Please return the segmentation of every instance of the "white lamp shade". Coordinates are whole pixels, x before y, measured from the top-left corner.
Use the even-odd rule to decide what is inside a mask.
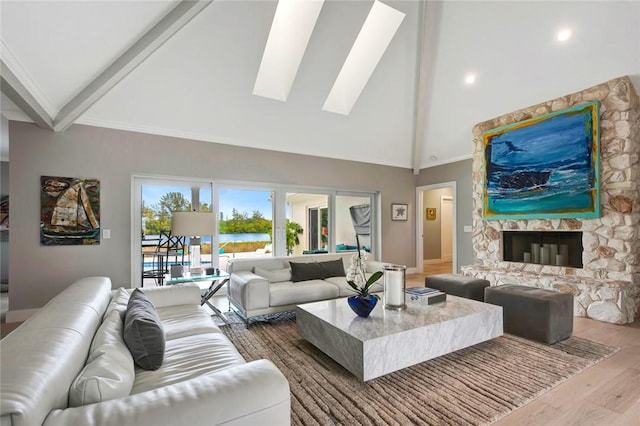
[[[211,212],[172,212],[172,235],[191,236],[214,235],[215,231],[215,215]]]

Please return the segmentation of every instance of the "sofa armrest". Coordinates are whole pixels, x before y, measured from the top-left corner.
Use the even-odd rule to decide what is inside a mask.
[[[73,408],[53,410],[45,420],[44,425],[48,426],[77,425],[87,424],[153,426],[164,424],[176,425],[181,424],[192,426],[229,425],[250,425],[254,424],[279,426],[290,424],[290,392],[287,380],[274,364],[267,360],[257,360],[183,382],[137,394],[124,398]]]
[[[199,305],[201,301],[201,294],[199,286],[194,283],[185,283],[168,286],[146,288],[142,289],[145,295],[149,298],[156,308],[180,305],[193,304]]]
[[[240,271],[231,273],[230,280],[228,284],[228,294],[231,299],[238,303],[246,310],[268,308],[270,303],[269,282],[266,278],[248,271]]]

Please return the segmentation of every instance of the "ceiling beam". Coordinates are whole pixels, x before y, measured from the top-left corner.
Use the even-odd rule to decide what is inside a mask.
[[[0,59],[0,88],[3,93],[31,119],[40,127],[50,130],[53,130],[53,121],[51,116],[47,113],[46,109],[42,106],[25,86],[19,80],[2,59]]]
[[[442,10],[441,2],[426,2],[420,2],[421,12],[421,27],[419,44],[420,46],[418,72],[418,85],[416,105],[415,126],[415,130],[412,154],[412,166],[414,175],[419,174],[422,151],[422,147],[425,142],[426,130],[425,122],[426,122],[430,94],[433,92],[433,87],[440,21]],[[432,48],[431,52],[428,48]]]
[[[91,82],[62,108],[54,120],[53,127],[54,131],[64,131],[79,117],[134,69],[206,7],[214,0],[183,0],[146,33],[132,46],[119,57],[105,70]]]

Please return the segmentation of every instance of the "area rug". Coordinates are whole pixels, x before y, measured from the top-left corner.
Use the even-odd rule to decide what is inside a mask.
[[[298,335],[293,314],[252,323],[248,330],[244,324],[233,323],[221,328],[247,361],[265,358],[270,360],[281,370],[288,380],[291,388],[291,419],[293,425],[481,425],[494,422],[595,363],[615,353],[618,349],[577,337],[550,346],[507,335],[414,366],[364,383],[358,380],[342,367]]]

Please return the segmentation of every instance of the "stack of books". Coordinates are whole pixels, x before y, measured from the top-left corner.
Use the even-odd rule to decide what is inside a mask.
[[[418,287],[414,288],[408,288],[404,290],[410,300],[419,303],[423,305],[431,305],[437,303],[446,301],[446,294],[436,289],[431,288],[427,287]]]

